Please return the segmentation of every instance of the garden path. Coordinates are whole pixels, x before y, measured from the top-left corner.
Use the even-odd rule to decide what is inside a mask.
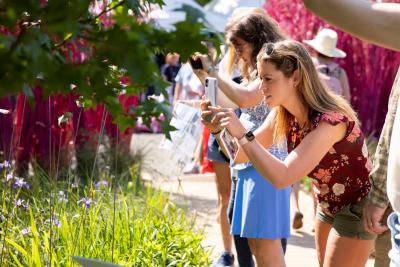
[[[170,160],[172,154],[158,149],[158,146],[162,139],[162,135],[150,134],[141,134],[133,136],[131,147],[135,152],[140,150],[144,152],[144,164],[143,169],[145,173],[145,179],[152,180],[152,184],[155,188],[159,188],[166,192],[170,193],[172,198],[177,205],[185,209],[189,215],[196,216],[197,228],[204,231],[206,238],[203,243],[203,245],[212,249],[212,257],[215,258],[223,249],[219,231],[219,225],[217,221],[217,196],[215,183],[213,174],[197,175],[189,175],[179,176]],[[291,237],[288,241],[287,251],[285,257],[286,263],[288,267],[303,267],[318,266],[314,241],[312,207],[312,196],[301,191],[300,194],[300,207],[304,215],[304,225],[301,231],[292,231]],[[373,267],[373,258],[368,260],[366,267]]]

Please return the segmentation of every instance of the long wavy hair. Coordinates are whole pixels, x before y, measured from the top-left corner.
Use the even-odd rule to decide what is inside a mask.
[[[297,69],[299,72],[299,83],[297,87],[297,92],[302,104],[308,109],[308,117],[307,126],[310,126],[312,119],[316,112],[326,113],[327,112],[338,112],[347,116],[352,120],[359,124],[356,112],[352,108],[348,102],[342,96],[334,94],[328,89],[326,85],[322,83],[318,75],[315,67],[309,54],[303,45],[296,41],[287,40],[274,43],[266,43],[260,51],[257,57],[258,64],[265,62],[272,63],[278,70],[282,72],[284,76],[288,78],[292,76]],[[276,107],[276,119],[274,139],[277,144],[281,144],[286,140],[286,136],[289,128],[289,119],[291,115],[283,106]]]
[[[287,35],[278,27],[278,24],[261,9],[250,9],[242,14],[238,14],[231,19],[227,24],[225,28],[227,44],[229,45],[230,57],[228,61],[228,69],[233,67],[235,53],[232,44],[236,43],[238,39],[241,39],[250,44],[251,44],[253,49],[251,62],[247,63],[241,62],[241,71],[244,79],[251,80],[250,75],[252,71],[256,69],[257,56],[260,50],[265,43],[272,42],[272,43],[288,39]]]

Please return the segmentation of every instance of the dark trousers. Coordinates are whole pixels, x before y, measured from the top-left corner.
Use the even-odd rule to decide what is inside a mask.
[[[251,251],[249,246],[247,238],[237,235],[233,235],[239,267],[255,267]],[[233,212],[235,199],[236,195],[236,190],[237,178],[233,174],[232,176],[231,191],[229,204],[227,212],[230,225],[232,222]],[[287,244],[287,239],[282,237],[281,242],[282,248],[285,255]]]

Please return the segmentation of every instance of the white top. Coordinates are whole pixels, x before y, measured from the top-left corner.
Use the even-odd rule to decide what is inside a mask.
[[[200,97],[204,92],[203,87],[200,81],[196,75],[194,73],[190,65],[191,64],[186,63],[181,66],[181,67],[176,77],[175,78],[176,83],[178,83],[182,84],[182,91],[181,91],[179,99],[183,100],[187,100],[200,99]]]
[[[395,211],[400,214],[400,100],[397,104],[397,109],[391,136],[391,140],[389,148],[388,168],[387,187],[387,192],[389,200],[394,210]],[[398,83],[394,88],[394,90],[400,90],[400,79]],[[399,70],[400,73],[400,67]]]

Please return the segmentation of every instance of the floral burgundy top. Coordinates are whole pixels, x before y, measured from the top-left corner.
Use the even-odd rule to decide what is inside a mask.
[[[342,209],[344,206],[361,201],[369,192],[371,188],[371,184],[369,178],[369,173],[372,168],[372,163],[369,157],[363,134],[358,126],[346,116],[336,112],[330,113],[316,113],[309,128],[302,131],[294,117],[291,119],[287,140],[289,153],[296,148],[305,136],[318,126],[319,122],[323,121],[335,126],[341,122],[348,123],[347,132],[344,138],[340,141],[334,144],[316,167],[308,175],[313,181],[313,185],[314,193],[324,213],[329,215],[333,215]]]

